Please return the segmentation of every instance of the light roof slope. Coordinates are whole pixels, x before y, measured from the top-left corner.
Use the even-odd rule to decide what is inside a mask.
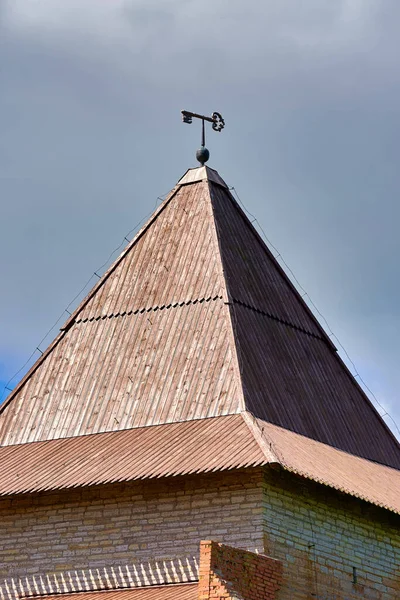
[[[55,342],[45,353],[0,409],[0,445],[15,444],[131,428],[154,424],[236,413],[243,408],[243,398],[221,262],[207,181],[200,180],[190,185],[178,185],[172,193],[74,313]]]
[[[105,278],[103,283],[84,305],[75,318],[76,322],[95,319],[101,317],[122,314],[129,311],[158,308],[171,304],[211,298],[222,297],[225,289],[215,236],[207,184],[200,182],[196,185],[179,187],[173,196],[165,202],[162,208],[146,229],[129,248],[120,262],[110,270],[109,276]]]

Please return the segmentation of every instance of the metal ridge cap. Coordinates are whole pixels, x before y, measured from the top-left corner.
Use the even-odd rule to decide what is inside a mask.
[[[190,184],[195,183],[206,180],[215,183],[224,188],[229,189],[227,185],[223,179],[222,179],[217,171],[207,166],[197,167],[188,169],[185,174],[181,177],[177,183],[178,186]]]

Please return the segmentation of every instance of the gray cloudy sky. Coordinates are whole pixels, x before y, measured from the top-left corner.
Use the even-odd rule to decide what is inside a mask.
[[[156,197],[167,192],[188,167],[195,166],[194,152],[199,142],[199,127],[180,124],[180,109],[222,113],[228,125],[222,134],[209,133],[210,163],[239,194],[248,209],[257,216],[270,240],[275,244],[348,351],[369,386],[400,426],[400,341],[399,224],[400,216],[399,133],[400,100],[399,39],[400,2],[394,0],[112,0],[0,0],[0,186],[1,202],[0,269],[0,381],[5,381],[19,368],[84,283],[136,223],[155,207]]]

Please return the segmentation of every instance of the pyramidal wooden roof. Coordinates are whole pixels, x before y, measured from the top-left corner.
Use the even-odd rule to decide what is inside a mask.
[[[60,334],[0,408],[0,445],[5,446],[248,412],[265,421],[358,456],[400,469],[400,446],[339,357],[334,346],[238,205],[217,172],[205,166],[187,172],[143,228],[68,320]]]

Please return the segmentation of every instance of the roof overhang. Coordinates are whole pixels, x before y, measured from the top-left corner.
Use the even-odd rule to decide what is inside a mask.
[[[10,446],[0,447],[0,496],[5,496],[84,487],[103,484],[214,472],[264,466],[279,466],[285,470],[396,513],[400,515],[400,471],[350,454],[253,417],[248,412],[232,415],[167,424]]]

